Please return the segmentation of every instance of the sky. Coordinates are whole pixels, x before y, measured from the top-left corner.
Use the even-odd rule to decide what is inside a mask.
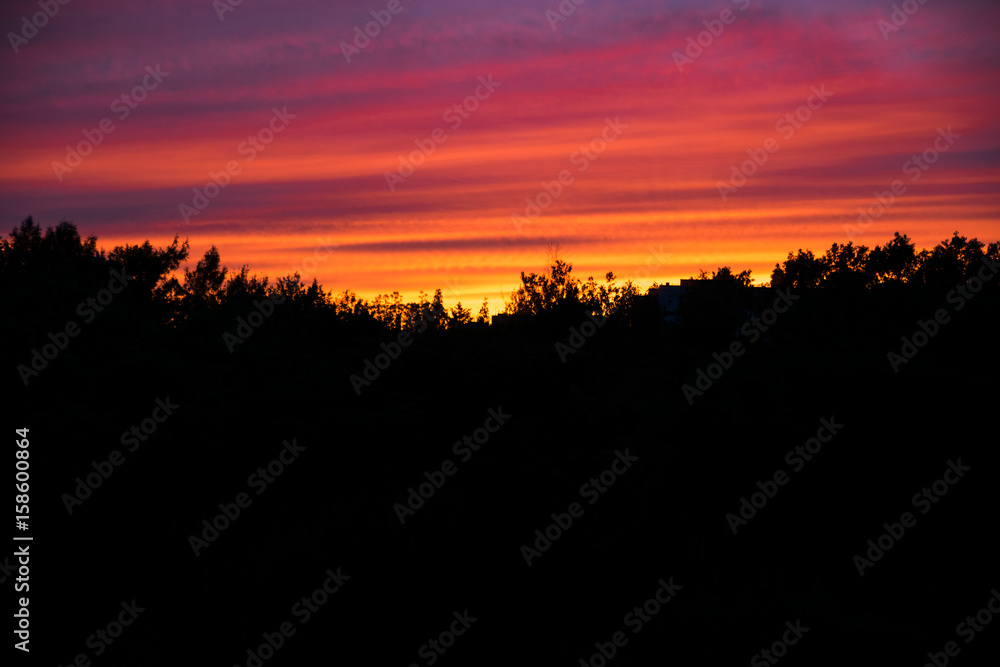
[[[213,243],[227,266],[273,277],[297,272],[336,294],[348,288],[364,298],[399,290],[408,301],[441,287],[447,305],[460,301],[475,312],[485,296],[496,313],[524,272],[545,271],[554,245],[582,279],[611,272],[645,287],[728,266],[766,282],[774,265],[799,248],[822,252],[835,243],[883,244],[898,230],[928,249],[956,232],[985,241],[1000,240],[1000,53],[1000,4],[993,2],[732,1],[574,0],[359,0],[192,0],[152,3],[69,0],[8,0],[2,6],[0,206],[8,231],[30,214],[43,228],[68,218],[107,251],[119,244],[190,239],[192,266]]]

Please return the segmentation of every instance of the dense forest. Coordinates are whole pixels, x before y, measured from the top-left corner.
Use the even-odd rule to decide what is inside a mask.
[[[8,428],[30,427],[38,569],[38,636],[60,665],[85,652],[98,664],[177,665],[198,654],[197,664],[270,665],[334,661],[343,646],[364,643],[375,664],[660,664],[675,658],[744,662],[780,638],[786,622],[810,627],[785,664],[920,664],[954,637],[955,623],[985,605],[997,561],[985,508],[995,506],[1000,244],[955,235],[921,251],[900,232],[875,247],[835,243],[823,253],[798,249],[776,264],[765,286],[754,285],[750,272],[724,266],[692,277],[675,322],[666,320],[656,295],[609,274],[583,280],[558,256],[545,274],[521,273],[494,324],[490,306],[445,308],[441,289],[407,304],[397,292],[366,300],[349,291],[333,294],[295,274],[272,278],[226,267],[214,246],[194,263],[187,243],[123,245],[106,251],[66,220],[43,231],[29,216],[0,243],[0,334],[6,359]],[[972,469],[879,558],[860,568],[856,559],[958,458]],[[133,598],[146,612],[98,657],[86,639]],[[636,628],[622,618],[657,593],[661,581],[679,585],[670,602]],[[307,616],[295,604],[323,584],[328,571],[343,573],[341,588]],[[785,462],[824,425],[840,424],[829,443],[798,468]],[[426,647],[465,611],[477,620],[445,651]],[[988,628],[993,637],[962,647],[967,665],[1000,646],[1000,628]],[[296,628],[265,661],[258,649],[285,621]],[[764,506],[740,515],[741,500],[764,488],[777,489]],[[628,637],[608,658],[608,643],[619,630]],[[787,486],[769,486],[779,468],[792,477]],[[188,629],[183,637],[168,632],[182,616]]]

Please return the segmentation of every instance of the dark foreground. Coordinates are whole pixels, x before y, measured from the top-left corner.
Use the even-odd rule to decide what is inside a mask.
[[[754,340],[740,331],[747,309],[690,306],[679,325],[665,325],[649,300],[572,339],[588,317],[574,312],[445,330],[430,325],[397,348],[399,333],[368,321],[330,318],[301,299],[284,303],[231,352],[223,336],[253,310],[252,299],[197,313],[176,328],[155,319],[149,296],[130,286],[90,323],[74,312],[76,304],[108,284],[107,272],[38,298],[8,270],[3,317],[9,390],[3,425],[16,441],[15,428],[29,428],[30,508],[29,544],[30,593],[15,593],[17,560],[8,553],[1,576],[12,615],[29,596],[31,657],[49,665],[478,665],[841,664],[925,664],[988,665],[1000,646],[1000,580],[996,547],[998,326],[1000,322],[1000,278],[991,280],[959,309],[949,293],[980,269],[968,266],[942,281],[875,288],[792,288],[793,304]],[[70,319],[82,329],[26,386],[15,369]],[[905,363],[888,359],[941,309],[950,316]],[[717,377],[688,400],[682,386],[698,387],[699,369]],[[768,292],[750,304],[758,316],[775,302]],[[366,358],[385,366],[365,385]],[[741,355],[726,357],[733,342],[744,343]]]

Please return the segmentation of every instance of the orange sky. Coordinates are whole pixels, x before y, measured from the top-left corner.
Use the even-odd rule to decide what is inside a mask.
[[[0,164],[0,201],[10,228],[30,213],[44,227],[66,217],[108,249],[121,242],[166,244],[177,234],[192,241],[191,265],[214,243],[228,266],[275,276],[297,271],[336,293],[348,287],[364,297],[398,289],[409,299],[441,287],[447,301],[476,309],[485,295],[496,312],[522,271],[544,271],[548,245],[555,242],[583,279],[611,271],[646,286],[729,265],[763,281],[791,249],[818,250],[850,240],[845,228],[897,178],[907,189],[854,241],[869,245],[887,242],[899,230],[927,248],[958,231],[985,240],[998,240],[998,31],[1000,12],[992,2],[927,3],[885,37],[877,22],[891,20],[891,4],[846,3],[713,3],[590,0],[552,30],[542,4],[520,0],[503,6],[478,2],[411,3],[348,63],[340,48],[370,16],[367,8],[337,3],[244,3],[220,20],[208,2],[166,4],[155,13],[105,2],[67,6],[30,41],[3,55],[5,158]],[[182,207],[231,161],[240,169],[202,211],[184,218]],[[679,72],[674,58],[728,7],[734,18]],[[768,157],[725,201],[718,190],[749,152]],[[558,196],[520,229],[512,220],[554,180],[565,179]],[[68,145],[86,144],[84,130],[102,139],[76,167],[57,176],[52,163],[66,161]],[[157,64],[168,74],[140,94],[126,118],[112,101],[133,90]],[[410,175],[389,187],[386,176],[419,145],[434,146]],[[930,166],[921,172],[910,160],[933,146],[941,128],[951,128],[952,140]],[[4,8],[0,23],[16,27],[22,9]],[[288,111],[272,138],[267,133],[275,109]],[[263,130],[255,156],[242,142]],[[333,250],[313,266],[314,249],[322,243]],[[108,135],[96,130],[104,117],[116,126]]]

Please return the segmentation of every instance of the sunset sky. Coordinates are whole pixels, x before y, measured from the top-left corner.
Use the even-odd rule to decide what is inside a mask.
[[[156,3],[67,0],[50,19],[35,1],[11,0],[0,9],[3,146],[0,193],[5,234],[30,213],[43,228],[67,217],[106,249],[125,242],[165,245],[177,234],[192,241],[191,266],[214,243],[226,265],[275,277],[296,271],[336,293],[348,287],[364,297],[398,289],[408,300],[441,287],[448,305],[460,300],[475,311],[486,295],[494,313],[525,271],[544,271],[551,242],[583,278],[612,271],[646,286],[729,265],[766,281],[774,264],[796,248],[819,250],[851,240],[846,228],[898,178],[907,188],[853,240],[873,247],[902,231],[927,248],[957,231],[984,241],[1000,239],[1000,129],[1000,5],[994,2],[907,1],[911,15],[891,2],[586,0],[580,4],[550,0],[381,0],[359,1],[196,0]],[[742,186],[719,193],[749,153],[767,157]],[[195,192],[211,182],[210,171],[227,184],[199,211]],[[547,202],[543,182],[557,195],[533,212],[528,201]],[[400,158],[421,162],[400,176]],[[333,251],[309,263],[321,243]],[[927,150],[928,165],[911,162]]]

